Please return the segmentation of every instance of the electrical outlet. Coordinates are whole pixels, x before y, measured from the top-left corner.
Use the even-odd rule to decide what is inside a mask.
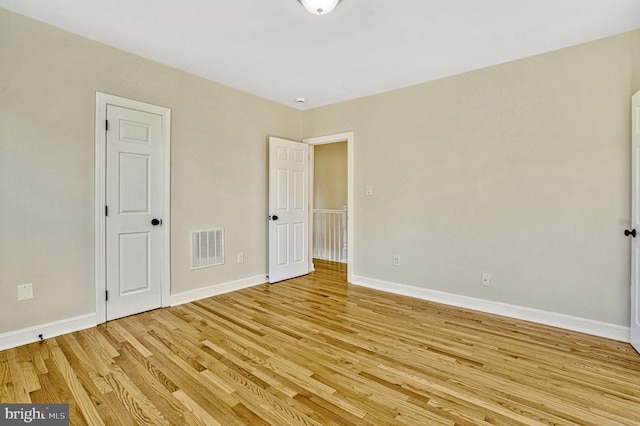
[[[28,300],[33,298],[33,287],[32,283],[28,283],[26,284],[22,284],[17,286],[17,289],[18,301]]]
[[[400,256],[398,255],[394,255],[393,258],[393,265],[395,266],[399,266],[400,264]]]
[[[237,255],[237,263],[240,264],[244,263],[244,254],[243,252],[239,252]]]
[[[491,278],[489,273],[481,273],[481,285],[484,286],[490,286]]]

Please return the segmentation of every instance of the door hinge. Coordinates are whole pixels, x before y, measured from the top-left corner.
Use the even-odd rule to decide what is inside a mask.
[[[108,216],[108,206],[105,206],[105,216]]]
[[[108,295],[108,290],[106,290],[105,293],[105,300],[107,301],[109,300]]]
[[[109,130],[108,121],[109,120],[105,120],[105,130],[107,131]]]

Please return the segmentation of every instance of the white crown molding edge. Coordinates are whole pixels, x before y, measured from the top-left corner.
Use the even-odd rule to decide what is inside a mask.
[[[234,281],[212,285],[171,295],[170,300],[170,306],[175,306],[199,300],[210,297],[235,291],[255,286],[260,284],[264,284],[268,282],[267,276],[263,274]]]
[[[597,321],[585,318],[572,316],[515,305],[464,296],[380,280],[354,275],[352,284],[391,293],[454,306],[537,323],[629,343],[630,339],[630,328],[624,326]]]
[[[54,337],[73,332],[97,326],[96,313],[83,315],[33,326],[0,334],[0,350],[4,350],[39,341],[39,335],[42,334],[44,340]]]

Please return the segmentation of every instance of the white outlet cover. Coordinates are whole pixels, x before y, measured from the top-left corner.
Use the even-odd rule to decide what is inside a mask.
[[[18,301],[28,300],[33,298],[33,288],[32,283],[28,283],[26,284],[18,285],[17,288],[18,297]]]
[[[482,273],[481,276],[481,285],[486,286],[490,286],[491,279],[490,274],[486,273]]]

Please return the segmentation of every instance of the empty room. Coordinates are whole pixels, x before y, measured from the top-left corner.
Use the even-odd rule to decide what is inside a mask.
[[[0,424],[153,425],[636,425],[640,423],[640,101],[640,2],[633,0],[455,0],[222,0],[178,2],[165,0],[0,0]]]

